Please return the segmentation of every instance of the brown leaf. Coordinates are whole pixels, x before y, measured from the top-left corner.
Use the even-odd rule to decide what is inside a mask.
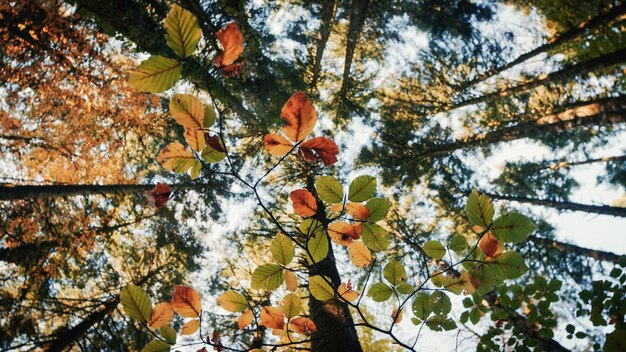
[[[218,67],[226,66],[230,65],[240,56],[243,51],[243,35],[235,22],[231,22],[217,32],[216,35],[224,51],[217,56],[215,62]]]
[[[356,224],[349,224],[345,222],[336,222],[329,225],[328,229],[328,233],[332,240],[338,244],[346,246],[354,240],[359,239],[361,236],[362,228],[360,223]]]
[[[299,189],[291,192],[290,196],[293,206],[295,213],[301,216],[305,217],[309,217],[314,215],[317,211],[317,205],[315,197],[308,191],[304,189]]]
[[[391,316],[394,321],[395,325],[396,324],[400,323],[403,317],[403,311],[401,308],[399,312],[398,313],[398,308],[394,308],[394,309]]]
[[[189,321],[185,324],[181,330],[180,334],[183,335],[190,335],[197,331],[199,328],[200,323],[198,319],[194,319]]]
[[[176,286],[175,291],[172,297],[171,304],[173,309],[181,316],[191,318],[195,318],[199,316],[201,309],[201,304],[199,295],[193,288],[185,286]]]
[[[284,276],[286,287],[289,291],[294,292],[297,290],[298,286],[297,276],[292,272],[288,270],[286,270],[284,274]]]
[[[149,203],[156,207],[157,209],[163,207],[168,201],[171,194],[171,188],[167,184],[163,183],[157,183],[154,189],[144,192],[147,198]]]
[[[491,232],[489,232],[483,236],[480,240],[479,245],[479,247],[487,257],[493,257],[500,253],[498,253],[499,244],[495,237],[493,236]]]
[[[357,291],[352,289],[352,285],[350,281],[347,282],[349,283],[341,283],[337,290],[338,294],[346,300],[350,302],[352,302],[358,297],[360,293]]]
[[[220,70],[223,77],[228,78],[237,78],[241,77],[241,74],[244,63],[240,61],[240,63],[233,64],[224,67]]]
[[[339,150],[335,142],[328,138],[324,137],[315,137],[301,144],[300,148],[301,156],[306,161],[310,163],[314,161],[319,157],[327,167],[337,162],[337,157]]]
[[[346,202],[346,207],[347,213],[351,216],[356,220],[365,220],[369,218],[370,216],[369,209],[364,205],[360,203],[356,203],[348,202],[347,204]]]
[[[281,330],[284,328],[285,322],[284,324],[285,317],[284,313],[280,309],[273,307],[268,306],[264,306],[261,310],[260,319],[260,324],[268,328]]]
[[[292,318],[289,324],[292,329],[297,333],[302,334],[310,334],[316,331],[316,327],[314,323],[311,319],[303,317],[297,316]]]
[[[173,317],[174,312],[169,302],[161,302],[155,306],[151,314],[148,324],[150,328],[157,329],[161,327],[169,324]]]
[[[278,156],[282,156],[288,153],[293,147],[291,142],[285,138],[279,135],[273,134],[266,134],[264,138],[264,146],[267,151],[272,155]]]
[[[223,145],[222,144],[221,139],[218,135],[212,136],[207,135],[209,134],[205,134],[205,140],[206,144],[214,150],[224,153],[226,151]]]
[[[254,315],[251,309],[246,309],[241,315],[238,320],[238,326],[240,330],[242,330],[252,322],[254,318]]]
[[[291,97],[283,107],[281,113],[281,117],[288,123],[282,130],[283,132],[291,141],[296,142],[302,141],[308,135],[312,132],[317,120],[317,114],[310,99],[302,92],[297,92]]]

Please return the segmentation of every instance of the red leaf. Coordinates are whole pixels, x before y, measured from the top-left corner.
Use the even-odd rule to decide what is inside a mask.
[[[144,192],[147,198],[149,203],[156,207],[157,209],[163,207],[167,202],[171,193],[171,188],[167,184],[163,183],[157,183],[154,189]]]
[[[230,65],[240,56],[243,51],[243,35],[235,22],[231,22],[216,33],[216,35],[224,51],[217,56],[215,62],[218,67],[226,66]]]
[[[497,254],[498,250],[498,242],[492,234],[493,233],[489,232],[483,236],[480,240],[479,243],[479,247],[487,257],[493,257]]]
[[[304,140],[305,137],[311,133],[317,121],[317,114],[310,99],[302,92],[297,92],[291,97],[283,107],[281,111],[281,117],[288,123],[282,130],[289,139],[294,142],[298,142]]]
[[[290,197],[292,201],[295,213],[299,215],[305,217],[309,217],[314,215],[317,211],[317,205],[315,197],[308,191],[304,189],[300,189],[291,192]]]
[[[226,151],[223,145],[222,145],[220,137],[218,135],[212,136],[207,135],[209,134],[205,134],[205,139],[206,145],[219,152],[225,153],[224,152]]]
[[[303,334],[310,334],[317,331],[316,327],[314,323],[311,319],[299,316],[298,316],[291,319],[289,323],[292,328],[296,333]]]
[[[241,63],[232,64],[221,69],[221,73],[223,77],[228,78],[240,78],[244,62],[239,62]]]
[[[337,155],[339,151],[338,147],[334,141],[325,137],[315,137],[303,143],[300,147],[300,149],[302,152],[301,156],[308,162],[311,162],[315,160],[319,157],[327,167],[337,162]],[[312,153],[314,152],[317,156]]]
[[[174,292],[172,296],[171,303],[172,308],[181,316],[191,318],[195,318],[199,316],[201,309],[201,303],[199,294],[191,287],[183,286],[176,286]]]

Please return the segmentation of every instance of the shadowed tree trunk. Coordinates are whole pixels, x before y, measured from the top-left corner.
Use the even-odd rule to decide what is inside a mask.
[[[347,100],[347,96],[351,83],[350,73],[356,48],[365,20],[367,17],[367,12],[371,4],[371,0],[352,0],[351,5],[350,21],[347,34],[347,39],[346,52],[344,64],[344,68],[342,78],[342,84],[340,90],[340,104]],[[341,111],[341,105],[337,112]]]
[[[311,87],[316,87],[321,69],[321,64],[326,45],[329,38],[334,20],[337,5],[335,0],[322,0],[321,15],[320,21],[321,23],[318,35],[318,38],[313,65],[313,76],[311,82]]]
[[[569,254],[577,256],[582,256],[609,263],[617,264],[620,256],[614,253],[605,251],[590,249],[559,241],[535,236],[531,236],[527,239],[535,245],[543,247],[550,251],[552,250],[557,251],[563,254]]]
[[[619,217],[626,217],[626,208],[620,207],[616,207],[605,205],[592,205],[563,201],[558,201],[546,199],[529,198],[527,197],[502,195],[489,193],[484,193],[489,197],[495,199],[512,201],[536,205],[553,208],[560,210],[577,211]]]

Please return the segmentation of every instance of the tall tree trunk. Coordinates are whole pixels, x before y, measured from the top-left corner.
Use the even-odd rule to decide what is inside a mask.
[[[484,194],[493,199],[505,200],[536,205],[553,208],[560,210],[577,211],[619,217],[626,217],[626,208],[622,207],[616,207],[605,205],[593,205],[583,204],[565,201],[558,201],[546,199],[541,199],[516,196],[503,195],[488,193]]]
[[[531,236],[527,239],[537,246],[543,247],[548,251],[557,251],[565,255],[582,256],[609,263],[617,264],[620,256],[614,253],[605,251],[590,249],[567,243],[562,242],[555,240],[534,236]]]
[[[41,253],[47,252],[53,248],[57,247],[60,243],[57,241],[45,241],[38,243],[27,243],[19,246],[6,248],[0,248],[0,261],[2,261],[19,265],[27,265],[32,262],[33,263],[43,254]]]
[[[152,189],[156,186],[152,184],[120,184],[116,185],[56,185],[34,186],[0,186],[0,200],[42,199],[46,198],[67,197],[81,195],[129,194],[147,191]],[[206,184],[175,184],[169,186],[173,189],[198,189],[207,186]]]
[[[531,121],[523,122],[511,127],[506,127],[452,142],[428,147],[424,150],[414,153],[412,157],[432,157],[453,152],[458,150],[469,149],[492,144],[511,141],[519,139],[540,137],[548,134],[566,131],[581,127],[601,126],[626,122],[626,96],[616,98],[612,98],[601,103],[593,103],[567,110],[557,114],[553,114]]]
[[[320,22],[321,22],[318,34],[318,38],[313,65],[313,76],[311,82],[311,87],[316,87],[321,69],[321,64],[326,45],[329,38],[337,6],[336,0],[322,0],[321,15]]]
[[[546,75],[542,75],[530,81],[489,93],[483,95],[478,97],[464,100],[457,103],[450,104],[439,111],[434,111],[432,113],[445,112],[468,106],[486,102],[499,97],[509,96],[518,93],[540,86],[567,79],[587,72],[591,72],[599,69],[613,66],[620,63],[626,62],[626,48],[582,62],[573,65],[567,66],[559,70]]]
[[[578,25],[565,32],[555,35],[544,44],[530,51],[520,55],[515,59],[497,67],[492,68],[475,78],[466,82],[459,86],[458,90],[464,90],[476,84],[484,81],[505,71],[530,59],[540,54],[545,53],[565,43],[578,38],[585,34],[602,28],[612,23],[615,19],[619,18],[626,13],[626,4],[620,4],[610,8],[609,10],[597,16],[582,22]]]

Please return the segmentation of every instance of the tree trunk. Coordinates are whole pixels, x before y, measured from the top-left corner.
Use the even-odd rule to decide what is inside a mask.
[[[330,35],[332,26],[333,23],[337,5],[335,0],[322,0],[321,17],[320,21],[321,23],[318,35],[318,40],[315,52],[315,56],[313,64],[313,76],[311,82],[311,87],[316,87],[319,79],[319,74],[321,70],[321,64],[326,45]]]
[[[35,262],[34,258],[40,257],[42,253],[46,252],[53,248],[57,247],[60,243],[57,241],[44,241],[39,243],[27,243],[16,247],[4,248],[0,248],[0,261],[11,263],[24,266],[29,264],[29,262]]]
[[[477,97],[468,99],[445,107],[440,111],[433,111],[433,113],[445,112],[457,109],[463,107],[483,103],[495,98],[513,95],[533,88],[562,80],[584,73],[589,72],[608,67],[621,63],[626,62],[626,48],[592,59],[562,68],[562,69],[548,74],[539,76],[533,80],[517,85],[506,88]]]
[[[535,236],[531,236],[527,239],[535,245],[546,248],[547,251],[554,250],[566,255],[582,256],[609,263],[617,264],[620,256],[614,253],[605,251],[589,249],[571,244],[545,238]]]
[[[491,69],[475,78],[460,85],[459,90],[464,90],[480,82],[482,82],[534,57],[540,54],[545,53],[569,41],[579,38],[584,34],[604,27],[610,24],[613,20],[618,18],[626,13],[626,4],[620,4],[611,8],[604,13],[585,21],[565,32],[557,35],[553,37],[544,44],[530,51],[519,56],[515,59],[500,66]]]
[[[505,200],[531,204],[563,210],[572,211],[577,211],[619,217],[626,217],[626,208],[603,205],[592,205],[563,201],[557,201],[546,199],[529,198],[527,197],[502,195],[496,194],[486,193],[484,194],[493,199]]]
[[[77,196],[80,195],[94,195],[98,194],[102,195],[111,194],[127,194],[143,192],[153,189],[156,186],[152,184],[120,184],[116,185],[56,185],[34,186],[30,185],[26,186],[0,186],[0,200],[42,199],[49,198]],[[173,189],[198,189],[208,185],[204,184],[175,184],[169,186]]]
[[[350,71],[359,37],[363,27],[371,0],[352,0],[349,26],[347,34],[347,42],[342,81],[342,85],[340,91],[340,98],[342,102],[347,99],[347,94],[350,87]]]

